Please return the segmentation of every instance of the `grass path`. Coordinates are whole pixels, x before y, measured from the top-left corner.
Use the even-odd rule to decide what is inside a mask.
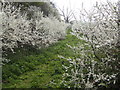
[[[66,44],[72,45],[73,46],[77,44],[77,43],[81,41],[79,40],[74,36],[69,34],[66,37],[66,39],[58,42],[54,44],[47,48],[41,49],[37,51],[33,49],[34,50],[24,49],[26,50],[18,49],[17,49],[15,54],[13,54],[9,53],[7,57],[7,58],[11,60],[11,61],[4,66],[3,67],[3,88],[38,88],[53,87],[55,88],[60,87],[60,82],[62,79],[63,69],[62,64],[68,64],[68,62],[66,60],[62,59],[59,58],[58,55],[62,55],[66,57],[77,57],[78,55],[71,50]],[[50,84],[50,81],[55,81],[57,84],[57,86],[53,84]]]

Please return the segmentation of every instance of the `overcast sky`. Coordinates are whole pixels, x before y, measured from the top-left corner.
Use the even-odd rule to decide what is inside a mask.
[[[59,7],[59,8],[63,8],[63,6],[66,7],[74,9],[80,9],[82,4],[83,2],[83,4],[86,9],[90,9],[96,2],[100,2],[104,3],[106,0],[49,0],[55,3],[55,5]],[[107,0],[113,2],[117,2],[119,0]]]
[[[90,8],[92,8],[93,5],[95,5],[97,1],[99,4],[100,2],[105,3],[106,0],[49,0],[53,2],[57,6],[57,8],[63,9],[63,6],[64,8],[68,8],[74,11],[74,13],[76,13],[77,16],[78,12],[82,8],[82,5],[83,5],[83,6],[86,10],[90,10]],[[107,0],[112,2],[117,2],[118,0]],[[83,4],[82,4],[83,3]]]

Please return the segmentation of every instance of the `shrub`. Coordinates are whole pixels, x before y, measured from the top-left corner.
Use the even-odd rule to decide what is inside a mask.
[[[83,9],[80,14],[81,18],[81,21],[73,24],[71,34],[76,36],[79,39],[84,41],[77,44],[79,45],[73,46],[68,45],[74,52],[79,54],[79,57],[74,57],[70,58],[62,56],[62,57],[59,58],[63,58],[69,61],[70,65],[69,66],[63,65],[63,66],[65,69],[65,71],[63,75],[63,81],[60,83],[64,85],[64,87],[71,88],[71,87],[78,88],[96,88],[98,89],[102,87],[103,88],[119,88],[119,82],[118,84],[119,78],[119,60],[119,50],[120,49],[116,48],[118,38],[118,34],[117,13],[118,12],[116,4],[113,4],[109,2],[106,3],[108,4],[104,4],[100,5],[96,4],[96,5],[90,13]]]
[[[5,7],[3,2],[1,5],[2,12],[1,10],[2,22],[2,29],[3,33],[1,37],[2,39],[3,47],[4,49],[8,49],[8,48],[12,50],[13,52],[13,48],[16,47],[21,46],[25,44],[27,44],[35,46],[39,48],[50,45],[52,43],[56,42],[58,39],[63,38],[65,37],[66,33],[66,29],[67,25],[63,22],[60,22],[59,20],[52,16],[46,17],[43,16],[43,12],[41,12],[39,7],[34,6],[30,6],[28,10],[34,12],[32,16],[33,16],[33,18],[29,20],[27,18],[27,12],[23,15],[21,15],[20,11],[21,7],[17,8],[8,3]]]

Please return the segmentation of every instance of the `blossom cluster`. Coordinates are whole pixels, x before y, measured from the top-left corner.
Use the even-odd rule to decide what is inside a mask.
[[[52,16],[46,17],[43,16],[43,12],[40,11],[39,7],[31,6],[29,7],[29,11],[33,11],[33,18],[29,19],[27,17],[27,12],[23,14],[22,15],[20,11],[21,7],[17,8],[16,8],[10,4],[9,4],[5,6],[5,7],[1,5],[1,13],[0,11],[2,18],[1,17],[2,25],[2,33],[1,37],[2,41],[2,47],[6,49],[10,49],[13,50],[13,48],[20,46],[18,45],[30,44],[28,45],[38,46],[36,47],[41,48],[43,46],[47,46],[55,42],[60,39],[64,39],[66,32],[67,24],[63,23],[65,22],[60,22],[59,20]]]
[[[69,57],[59,56],[59,57],[69,61],[70,65],[69,66],[63,65],[63,67],[65,70],[64,74],[63,75],[63,79],[61,83],[66,87],[71,88],[71,87],[78,88],[91,88],[108,87],[112,85],[114,86],[116,84],[117,78],[116,80],[119,71],[119,67],[115,67],[120,65],[118,62],[119,62],[119,58],[114,56],[116,52],[112,52],[115,50],[117,50],[116,46],[118,41],[118,25],[116,21],[117,21],[117,8],[116,4],[113,4],[109,2],[107,2],[107,4],[100,5],[96,5],[90,13],[86,12],[86,10],[81,11],[80,16],[81,18],[79,22],[76,22],[72,24],[72,30],[71,34],[75,36],[79,39],[85,41],[77,44],[79,45],[75,45],[74,47],[70,45],[66,45],[70,48],[77,54],[80,56],[78,57]]]
[[[99,5],[99,4],[92,8],[90,12],[87,12],[87,11],[83,9],[80,14],[80,21],[73,24],[72,27],[73,32],[71,32],[77,36],[77,37],[83,39],[78,35],[81,33],[87,36],[87,40],[86,38],[82,38],[85,40],[93,43],[98,47],[99,47],[103,46],[108,45],[110,46],[114,44],[115,45],[117,44],[118,36],[118,26],[117,21],[118,17],[117,19],[118,14],[117,5],[118,4],[114,3],[107,2],[107,4],[105,4]]]

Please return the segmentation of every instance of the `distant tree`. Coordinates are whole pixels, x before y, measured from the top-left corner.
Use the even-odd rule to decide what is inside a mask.
[[[32,16],[34,12],[35,11],[32,12],[27,9],[31,6],[34,6],[39,7],[41,12],[43,12],[43,14],[46,18],[47,15],[47,18],[50,14],[51,15],[57,18],[58,19],[60,19],[59,13],[55,7],[55,5],[51,2],[14,2],[10,3],[14,6],[16,7],[14,8],[17,8],[22,7],[20,9],[22,14],[26,13],[26,10],[28,14],[27,14],[29,18],[29,19],[33,17]]]
[[[64,9],[60,9],[60,14],[63,18],[66,23],[70,23],[72,19],[74,16],[74,15],[72,10],[67,8],[66,9],[62,8]]]

